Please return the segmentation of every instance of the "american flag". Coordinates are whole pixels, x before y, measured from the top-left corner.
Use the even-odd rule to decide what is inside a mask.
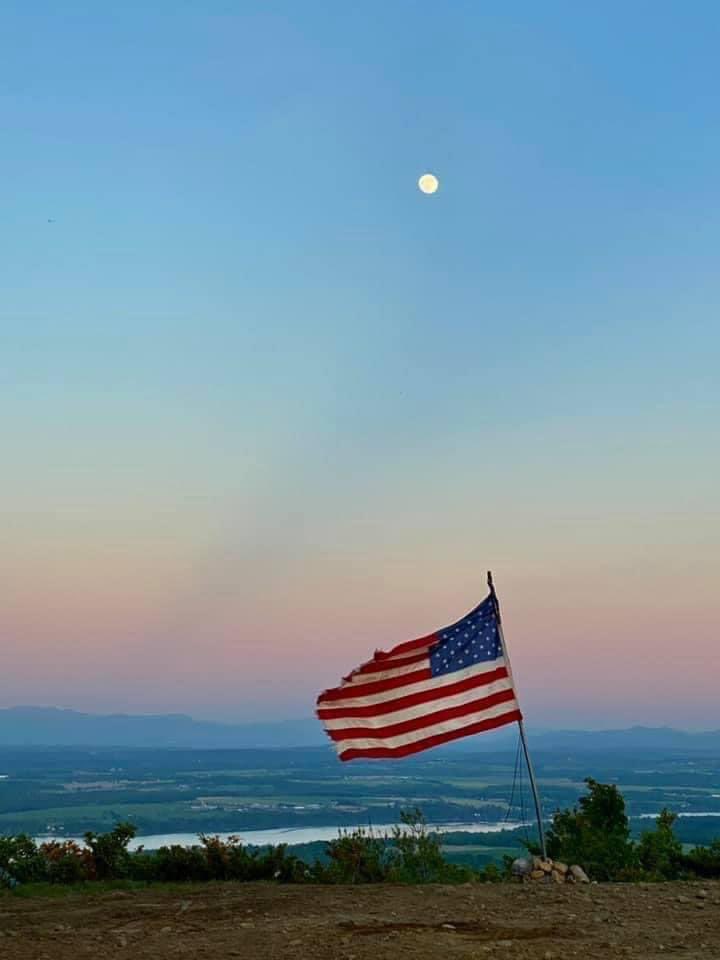
[[[511,677],[504,655],[495,599],[492,592],[481,604],[456,623],[421,638],[399,644],[387,652],[377,651],[373,658],[351,672],[337,687],[324,691],[317,699],[317,713],[343,761],[362,758],[400,758],[458,738],[496,728],[522,719]]]

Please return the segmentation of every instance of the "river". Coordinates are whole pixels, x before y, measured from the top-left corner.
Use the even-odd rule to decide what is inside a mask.
[[[325,826],[294,828],[281,828],[258,830],[240,830],[229,833],[208,831],[209,835],[218,836],[225,841],[231,836],[239,836],[243,842],[250,845],[284,844],[297,844],[336,839],[339,830],[368,829],[368,824],[347,827]],[[199,843],[198,833],[168,833],[135,837],[129,844],[129,850],[136,850],[141,846],[148,850],[152,850],[171,845],[191,846]],[[432,829],[441,832],[461,831],[471,833],[496,833],[506,829],[514,829],[524,824],[514,821],[498,821],[494,822],[464,822],[430,825]],[[39,843],[54,840],[73,840],[83,845],[83,838],[52,836],[39,836],[34,839]],[[372,824],[372,831],[377,834],[390,833],[396,824]]]
[[[280,828],[257,830],[242,830],[218,833],[208,830],[209,835],[216,835],[225,840],[232,836],[239,836],[247,845],[299,844],[336,839],[339,830],[369,829],[367,824],[345,827],[327,826]],[[140,846],[147,850],[155,850],[161,847],[174,845],[187,846],[197,845],[199,841],[197,833],[168,833],[139,836],[130,842],[129,850],[137,850]],[[448,832],[459,831],[476,834],[495,833],[527,825],[517,821],[497,821],[493,822],[459,822],[428,825],[437,832]],[[37,843],[55,840],[73,840],[80,844],[85,843],[81,837],[47,836],[34,837]],[[720,811],[679,813],[679,818],[710,817],[720,817]],[[371,829],[377,834],[390,834],[395,824],[374,824]],[[657,814],[643,813],[629,819],[656,819]]]

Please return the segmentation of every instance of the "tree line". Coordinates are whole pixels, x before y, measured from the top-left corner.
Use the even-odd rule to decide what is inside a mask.
[[[399,825],[388,835],[366,830],[340,830],[338,837],[325,845],[325,856],[308,863],[281,845],[259,848],[248,847],[237,836],[226,840],[200,833],[197,846],[170,845],[153,851],[127,849],[137,830],[130,823],[120,823],[108,833],[86,832],[84,846],[69,840],[55,840],[38,844],[28,835],[0,837],[0,886],[11,887],[38,883],[79,884],[109,881],[126,881],[139,884],[220,881],[271,881],[285,883],[418,883],[499,882],[511,878],[512,857],[504,857],[502,864],[490,864],[480,869],[448,862],[442,851],[442,837],[430,829],[421,811],[416,808],[402,812]],[[677,816],[664,808],[652,829],[643,832],[638,840],[632,840],[624,799],[618,787],[587,778],[587,791],[574,807],[555,812],[547,837],[547,853],[552,859],[580,865],[593,880],[628,882],[720,877],[720,838],[685,852],[673,829]],[[530,853],[540,853],[537,843],[527,842]]]

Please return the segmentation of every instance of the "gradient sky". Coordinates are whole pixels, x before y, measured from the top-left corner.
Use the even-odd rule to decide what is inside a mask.
[[[712,2],[427,2],[423,0],[123,3],[102,14],[97,3],[6,1],[0,27],[0,424],[1,428],[0,705],[49,704],[96,711],[179,712],[226,720],[310,715],[316,693],[380,647],[424,634],[460,616],[485,594],[485,569],[495,572],[521,700],[531,725],[616,726],[630,723],[720,727],[718,358],[720,350],[720,7]],[[421,196],[415,181],[428,168],[442,179],[437,196]]]

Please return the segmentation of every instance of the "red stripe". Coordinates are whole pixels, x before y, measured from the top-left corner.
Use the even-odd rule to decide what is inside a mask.
[[[360,697],[396,689],[412,683],[428,680],[432,678],[431,668],[429,666],[401,676],[357,685],[333,688],[325,691],[318,697],[317,704],[329,701],[349,699],[349,695],[353,697]]]
[[[479,712],[515,699],[514,691],[510,689],[501,691],[484,698],[470,701],[455,707],[443,709],[414,718],[377,728],[367,727],[332,729],[326,731],[333,741],[338,741],[355,739],[384,738],[394,737],[466,715]]]
[[[373,660],[366,663],[350,673],[345,679],[349,679],[360,674],[364,674],[385,671],[399,667],[410,665],[413,663],[421,661],[426,658],[427,653],[420,653],[404,658],[399,658],[395,661],[391,663],[384,661]]]
[[[453,684],[429,686],[424,690],[377,704],[317,709],[317,715],[321,720],[330,719],[341,719],[347,717],[369,717],[391,712],[460,693],[503,679],[509,675],[505,666],[458,681]],[[347,686],[344,691],[349,694]]]
[[[408,641],[398,645],[388,652],[378,651],[375,654],[375,660],[385,660],[402,654],[414,652],[423,647],[428,647],[434,643],[439,639],[439,635],[436,631],[426,636],[412,641]]]
[[[404,757],[441,744],[470,735],[496,728],[522,719],[521,711],[517,709],[501,716],[476,723],[448,733],[435,735],[413,743],[394,748],[380,747],[367,749],[351,748],[342,752],[339,756],[339,760],[346,761],[357,759],[387,759]]]

